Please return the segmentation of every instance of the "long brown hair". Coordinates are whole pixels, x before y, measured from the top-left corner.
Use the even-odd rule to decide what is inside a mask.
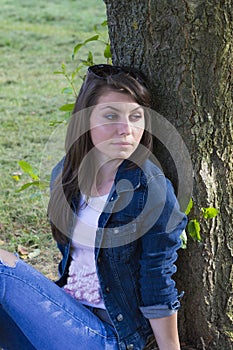
[[[57,178],[53,187],[48,207],[48,216],[50,220],[53,236],[56,241],[63,244],[67,243],[72,234],[71,230],[73,213],[72,202],[80,192],[80,188],[88,188],[92,185],[95,174],[95,170],[94,166],[90,167],[90,161],[85,161],[90,152],[94,146],[92,142],[89,130],[90,126],[90,119],[91,111],[98,102],[99,98],[108,91],[116,91],[130,95],[139,105],[146,107],[150,107],[150,94],[144,83],[135,77],[140,77],[138,72],[132,74],[123,67],[115,74],[111,74],[107,75],[103,78],[89,72],[80,90],[67,130],[65,145],[66,154],[62,170],[60,174]],[[145,108],[145,129],[142,137],[140,143],[145,150],[152,151],[152,146],[151,123],[149,112]],[[137,156],[145,159],[146,155],[140,150],[141,154]]]

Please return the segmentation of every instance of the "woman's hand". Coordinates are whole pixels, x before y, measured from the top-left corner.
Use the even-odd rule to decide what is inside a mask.
[[[177,312],[170,316],[161,318],[157,318],[151,319],[149,320],[158,345],[160,350],[180,350],[180,345],[177,326]]]

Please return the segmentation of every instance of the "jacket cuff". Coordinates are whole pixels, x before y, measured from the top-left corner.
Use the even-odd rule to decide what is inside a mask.
[[[144,306],[140,307],[141,312],[143,313],[144,317],[148,319],[157,318],[161,318],[170,316],[177,312],[180,308],[181,304],[180,305],[180,300],[184,294],[184,292],[183,292],[176,298],[178,299],[173,302],[171,302],[167,304],[161,304],[149,306]]]
[[[167,305],[155,305],[157,306],[140,307],[141,312],[143,313],[144,317],[148,319],[159,318],[167,317],[177,312],[177,310],[175,310],[169,309]]]

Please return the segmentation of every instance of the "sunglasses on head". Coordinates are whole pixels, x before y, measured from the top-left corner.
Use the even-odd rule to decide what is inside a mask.
[[[116,74],[124,73],[129,75],[140,83],[141,85],[146,86],[146,84],[142,77],[135,69],[126,67],[116,66],[105,64],[97,64],[99,65],[94,65],[89,67],[88,69],[88,73],[91,73],[95,75],[96,77],[104,79],[108,77],[109,76],[118,75]]]

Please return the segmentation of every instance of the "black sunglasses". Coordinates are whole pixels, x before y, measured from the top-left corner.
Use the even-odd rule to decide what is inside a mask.
[[[99,65],[94,65],[89,67],[88,69],[88,73],[93,73],[96,77],[104,79],[108,77],[109,76],[120,74],[120,73],[124,73],[129,75],[136,80],[142,85],[146,87],[146,85],[145,81],[141,75],[136,69],[128,67],[115,66],[106,64],[97,64]]]

